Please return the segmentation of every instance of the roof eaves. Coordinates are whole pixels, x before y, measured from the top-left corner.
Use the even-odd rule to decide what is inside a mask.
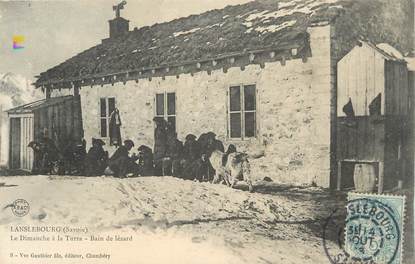
[[[251,54],[256,54],[266,52],[276,51],[278,52],[295,49],[302,48],[305,44],[300,45],[296,43],[277,47],[271,46],[265,47],[261,49],[247,49],[240,52],[235,52],[224,54],[219,55],[215,57],[205,59],[184,61],[180,63],[172,64],[166,64],[147,67],[143,67],[135,69],[123,71],[116,72],[112,72],[101,74],[88,74],[78,77],[63,79],[50,79],[47,81],[41,81],[43,82],[36,81],[34,84],[36,88],[44,86],[52,85],[62,83],[69,83],[80,82],[83,80],[88,79],[103,78],[112,76],[117,75],[126,74],[135,72],[139,72],[157,70],[165,68],[169,68],[178,67],[199,63],[203,63],[211,61],[215,61],[224,60],[235,57],[238,57]]]

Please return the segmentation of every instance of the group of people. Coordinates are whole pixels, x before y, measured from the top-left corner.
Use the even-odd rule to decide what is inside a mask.
[[[79,143],[72,139],[71,138],[64,140],[65,144],[61,143],[58,147],[53,140],[46,136],[42,136],[38,141],[31,141],[28,146],[33,149],[34,157],[32,169],[32,174],[79,174],[83,172],[84,162],[86,154],[86,141],[79,142]]]
[[[64,147],[62,153],[55,145],[53,141],[45,137],[38,142],[32,142],[28,145],[35,151],[35,158],[33,172],[40,174],[73,174],[90,176],[111,175],[118,177],[143,176],[172,176],[190,180],[211,181],[215,173],[209,159],[214,150],[218,150],[225,153],[223,162],[225,165],[227,155],[236,151],[235,145],[230,145],[225,152],[223,143],[217,139],[215,133],[211,132],[204,133],[197,137],[191,133],[187,135],[184,142],[179,140],[173,124],[166,121],[161,117],[155,117],[153,120],[155,124],[154,138],[155,142],[153,151],[149,146],[142,145],[137,148],[138,154],[130,154],[135,146],[133,140],[125,140],[123,144],[117,147],[116,151],[109,157],[108,151],[104,151],[105,141],[93,138],[91,147],[86,153],[86,142],[68,142],[68,147]]]

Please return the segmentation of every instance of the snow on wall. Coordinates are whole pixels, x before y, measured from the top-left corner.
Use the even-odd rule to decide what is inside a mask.
[[[287,61],[284,67],[279,62],[267,63],[263,70],[257,65],[247,66],[244,71],[237,67],[229,69],[227,74],[220,70],[214,71],[209,75],[205,72],[180,75],[179,80],[175,76],[150,80],[130,81],[125,85],[119,84],[81,88],[81,97],[85,137],[89,147],[92,137],[99,137],[99,97],[116,97],[116,105],[120,111],[122,123],[121,133],[123,139],[132,139],[137,147],[143,143],[153,148],[153,133],[154,99],[155,93],[165,92],[176,92],[177,133],[181,141],[189,132],[198,136],[202,133],[212,131],[227,145],[231,143],[235,144],[239,150],[251,153],[260,150],[265,150],[265,157],[251,161],[255,179],[262,179],[265,175],[279,182],[301,184],[309,184],[314,182],[321,186],[328,186],[330,170],[330,89],[331,82],[330,68],[330,26],[310,28],[313,57],[304,63],[301,59]],[[226,112],[227,98],[226,92],[229,87],[237,84],[256,84],[258,91],[258,99],[257,115],[259,134],[257,138],[247,141],[227,140],[227,116]]]

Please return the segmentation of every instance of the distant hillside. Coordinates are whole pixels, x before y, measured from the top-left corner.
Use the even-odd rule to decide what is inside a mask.
[[[351,7],[343,9],[343,14],[337,17],[334,26],[337,33],[335,37],[341,44],[335,47],[335,54],[338,59],[343,56],[356,44],[355,39],[367,39],[374,43],[388,43],[396,48],[405,55],[414,51],[414,5],[412,0],[344,0],[338,3],[346,5],[347,1]]]
[[[33,101],[42,97],[42,93],[38,90],[34,89],[34,87],[30,85],[31,81],[22,76],[17,74],[12,73],[0,74],[0,102],[3,107],[3,110]]]

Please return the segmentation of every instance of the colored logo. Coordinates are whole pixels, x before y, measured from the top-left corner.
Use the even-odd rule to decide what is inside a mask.
[[[13,36],[13,48],[14,50],[23,49],[24,47],[22,45],[24,41],[24,36],[18,35],[20,36]]]

